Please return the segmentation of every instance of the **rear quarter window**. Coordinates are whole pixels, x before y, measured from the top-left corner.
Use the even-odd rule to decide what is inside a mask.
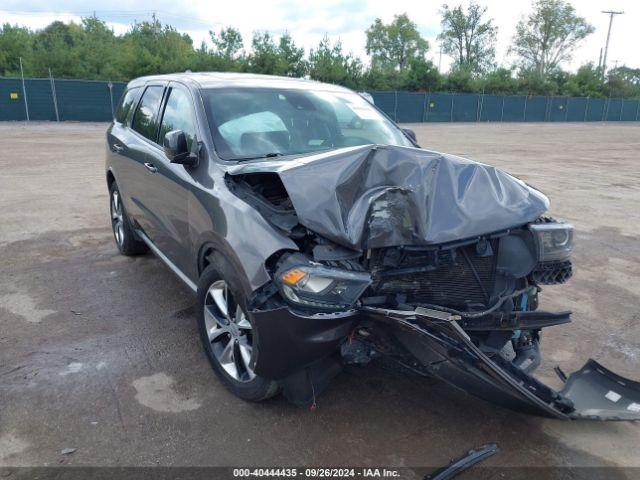
[[[144,92],[142,98],[134,115],[132,126],[133,130],[156,143],[158,128],[158,115],[159,109],[162,99],[164,88],[163,86],[148,86]]]
[[[126,91],[121,98],[116,111],[115,116],[115,120],[120,123],[123,124],[127,123],[127,119],[131,117],[129,115],[134,107],[136,102],[139,97],[140,87],[134,87]]]

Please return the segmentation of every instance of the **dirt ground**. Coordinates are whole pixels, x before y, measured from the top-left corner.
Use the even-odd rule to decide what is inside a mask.
[[[494,466],[640,466],[640,424],[553,421],[514,413],[462,394],[438,382],[401,377],[373,369],[356,370],[339,376],[320,399],[316,412],[294,407],[280,397],[261,404],[244,403],[228,393],[213,375],[198,342],[192,293],[152,255],[132,259],[118,255],[109,226],[108,200],[103,168],[105,124],[0,123],[0,466],[94,465],[165,466],[207,465],[432,466],[446,464],[451,457],[490,441],[498,442],[502,451],[485,463]],[[552,201],[551,214],[571,221],[576,226],[575,276],[569,285],[544,288],[543,308],[574,310],[574,323],[545,331],[543,346],[545,362],[538,376],[559,387],[551,368],[558,364],[567,372],[578,369],[590,356],[625,376],[640,380],[640,282],[640,124],[442,124],[412,125],[423,147],[470,157],[503,168],[546,192]],[[558,478],[576,478],[570,470],[557,471]],[[608,471],[606,477],[632,475],[629,471]],[[72,455],[60,455],[63,448],[76,448]]]

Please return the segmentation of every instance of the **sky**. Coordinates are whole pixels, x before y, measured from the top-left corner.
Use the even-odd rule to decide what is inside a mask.
[[[113,0],[109,2],[93,0],[1,0],[0,5],[0,23],[20,24],[35,29],[44,27],[53,20],[79,21],[82,16],[96,15],[106,21],[117,33],[124,33],[135,20],[147,20],[154,11],[159,19],[190,35],[196,46],[209,38],[208,31],[233,26],[239,29],[248,48],[253,31],[268,31],[276,35],[289,32],[297,44],[304,47],[307,52],[327,34],[333,41],[341,40],[345,51],[350,52],[366,61],[365,44],[365,30],[377,17],[388,23],[395,14],[407,13],[430,44],[428,57],[445,72],[452,60],[444,54],[440,60],[437,36],[441,29],[439,10],[445,1],[422,0],[418,1],[398,0],[297,0],[230,0],[222,1],[200,0]],[[640,52],[637,29],[640,24],[640,0],[570,0],[577,12],[596,28],[595,33],[587,38],[564,67],[574,71],[582,64],[591,61],[596,64],[606,40],[609,17],[601,10],[618,10],[626,12],[614,18],[607,63],[611,68],[616,64],[640,68]],[[508,52],[517,21],[531,9],[531,0],[477,0],[480,4],[488,7],[488,14],[498,27],[496,57],[499,64],[508,66],[515,60]],[[460,4],[466,5],[467,0],[455,0],[447,2],[453,6]]]

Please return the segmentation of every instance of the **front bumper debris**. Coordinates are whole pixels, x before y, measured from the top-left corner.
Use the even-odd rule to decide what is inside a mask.
[[[473,395],[517,411],[560,419],[640,420],[640,383],[623,378],[604,368],[594,360],[589,360],[582,369],[570,375],[561,391],[557,392],[498,355],[489,358],[471,340],[452,315],[444,320],[441,315],[433,315],[430,311],[418,308],[413,312],[382,310],[370,313],[378,315],[381,320],[399,323],[397,337],[414,356],[436,377]]]
[[[499,452],[499,449],[496,443],[490,443],[471,450],[464,455],[451,461],[449,465],[445,466],[426,476],[424,480],[449,480],[475,465]]]
[[[392,327],[395,337],[430,374],[470,394],[513,410],[560,419],[640,420],[640,383],[628,380],[609,371],[593,360],[589,360],[582,369],[569,375],[562,390],[555,391],[499,355],[488,356],[475,345],[465,330],[472,332],[475,326],[465,323],[460,317],[439,311],[418,308],[414,311],[393,310],[373,307],[363,307],[348,312],[304,314],[285,307],[271,310],[252,312],[255,333],[260,339],[255,368],[257,374],[277,380],[292,378],[334,354],[360,321],[383,322]],[[520,312],[516,315],[504,317],[497,315],[481,319],[481,330],[495,330],[521,328],[537,328],[569,322],[569,313]]]
[[[580,370],[571,374],[567,380],[561,394],[572,401],[575,409],[571,418],[601,419],[612,420],[640,420],[640,383],[626,379],[608,370],[597,362],[591,359]]]

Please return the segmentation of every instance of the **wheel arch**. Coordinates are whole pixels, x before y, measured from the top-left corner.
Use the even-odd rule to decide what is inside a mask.
[[[106,177],[107,185],[108,189],[110,190],[113,184],[116,183],[117,183],[116,180],[115,176],[112,170],[110,169],[108,169],[106,173]]]
[[[212,264],[216,255],[218,255],[220,260],[226,263],[234,272],[241,284],[244,293],[248,299],[255,289],[252,285],[252,281],[248,276],[246,271],[242,263],[230,246],[221,241],[215,241],[209,240],[202,243],[198,250],[197,261],[197,275],[199,279],[206,268]]]

